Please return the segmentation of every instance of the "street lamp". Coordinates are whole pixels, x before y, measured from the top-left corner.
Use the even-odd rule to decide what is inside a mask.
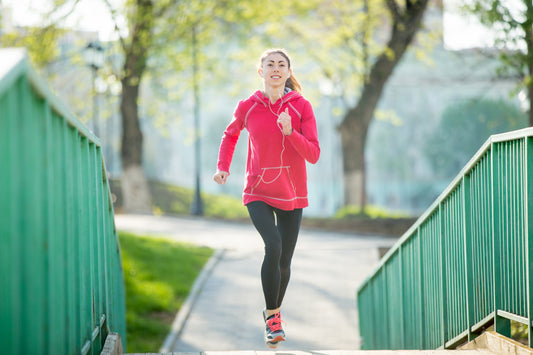
[[[192,30],[193,50],[192,54],[193,58],[193,81],[194,103],[194,119],[195,131],[194,135],[195,143],[195,152],[194,156],[195,166],[195,189],[191,209],[192,215],[203,216],[203,205],[201,196],[200,177],[201,176],[200,169],[201,162],[200,145],[200,132],[199,111],[200,103],[199,98],[198,75],[197,41],[196,32],[196,26],[192,26]]]
[[[97,71],[103,66],[105,58],[104,50],[102,46],[97,42],[90,42],[84,50],[83,54],[85,61],[92,71],[93,75],[92,85],[93,107],[93,117],[94,133],[97,137],[99,136],[98,127],[98,111],[96,91],[96,79]]]

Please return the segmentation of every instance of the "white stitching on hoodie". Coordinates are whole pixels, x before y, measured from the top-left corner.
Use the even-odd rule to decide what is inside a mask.
[[[296,110],[294,106],[293,106],[291,102],[288,103],[288,104],[292,109],[298,116],[298,117],[301,121],[302,117],[302,116],[299,111]]]
[[[249,116],[252,111],[257,105],[259,103],[255,102],[253,106],[249,109],[245,116],[244,125],[247,129],[247,121]]]

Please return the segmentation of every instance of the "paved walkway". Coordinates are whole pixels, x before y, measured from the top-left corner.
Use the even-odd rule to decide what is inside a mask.
[[[262,241],[250,222],[242,224],[194,218],[157,217],[142,215],[115,215],[117,229],[143,234],[163,235],[173,239],[212,247],[219,251],[216,263],[211,260],[212,270],[204,274],[200,292],[190,303],[190,312],[178,329],[179,333],[170,349],[161,349],[168,352],[245,351],[263,351],[268,350],[263,341],[263,322],[261,312],[264,304],[259,275],[263,252]],[[323,349],[358,350],[360,345],[355,298],[357,288],[378,264],[378,247],[391,247],[395,239],[372,236],[364,236],[307,230],[304,223],[293,260],[291,281],[282,308],[287,340],[279,346],[278,351],[311,351]]]

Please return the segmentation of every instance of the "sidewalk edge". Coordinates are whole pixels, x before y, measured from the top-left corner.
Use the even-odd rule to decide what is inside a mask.
[[[190,314],[196,300],[204,284],[216,265],[221,259],[226,250],[224,249],[217,249],[208,261],[195,281],[187,298],[178,312],[173,322],[170,333],[167,336],[162,346],[159,351],[159,353],[164,353],[171,352]]]

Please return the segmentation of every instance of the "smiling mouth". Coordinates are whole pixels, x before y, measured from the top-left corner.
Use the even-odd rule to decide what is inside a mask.
[[[281,79],[281,76],[277,75],[273,75],[272,77],[271,75],[271,78],[276,79]]]

